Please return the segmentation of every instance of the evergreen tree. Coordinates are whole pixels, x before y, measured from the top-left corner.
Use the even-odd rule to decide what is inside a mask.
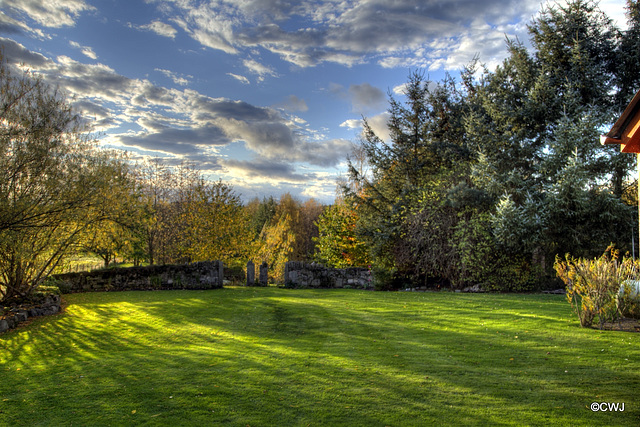
[[[394,269],[406,277],[423,281],[438,279],[459,286],[478,280],[493,289],[530,289],[542,272],[551,268],[547,260],[567,250],[580,255],[596,255],[613,240],[624,249],[630,230],[614,218],[628,218],[631,212],[622,200],[633,157],[620,153],[613,147],[600,147],[599,134],[619,114],[620,96],[638,81],[638,60],[629,59],[637,54],[638,3],[629,1],[630,29],[622,34],[593,1],[577,0],[545,7],[529,27],[532,50],[518,40],[507,40],[508,57],[493,71],[482,69],[476,60],[461,73],[463,88],[459,89],[450,76],[438,84],[426,82],[418,72],[410,75],[403,102],[390,98],[390,142],[381,140],[366,123],[360,149],[365,155],[369,173],[362,173],[357,164],[350,162],[349,185],[344,186],[346,204],[357,219],[356,236],[366,243],[375,264]],[[633,51],[625,57],[616,54],[623,45]],[[627,68],[618,67],[621,59]]]
[[[638,90],[640,90],[640,74],[638,71],[638,64],[640,64],[640,2],[632,0],[628,0],[626,10],[628,25],[627,30],[622,33],[621,40],[615,54],[616,59],[615,68],[616,76],[615,85],[618,90],[616,97],[616,106],[618,114],[621,114],[624,109]]]
[[[601,209],[606,205],[608,210],[627,217],[626,208],[620,199],[633,159],[611,147],[602,147],[597,143],[600,131],[615,117],[616,95],[611,89],[617,78],[614,55],[620,34],[607,17],[590,1],[577,0],[563,6],[556,4],[544,9],[529,27],[534,52],[530,55],[521,44],[508,42],[509,56],[495,72],[485,71],[473,90],[472,113],[468,116],[467,137],[476,154],[472,175],[474,184],[498,201],[492,216],[493,232],[501,249],[526,255],[541,266],[550,267],[544,260],[558,252],[569,251],[590,255],[602,252],[602,237],[608,235],[611,241],[619,240],[626,230],[611,230],[610,221],[593,222],[592,218],[603,218]]]
[[[256,237],[259,236],[265,226],[270,223],[276,212],[277,203],[272,196],[262,198],[264,199],[260,202],[257,198],[251,203],[257,205],[252,215],[251,223]]]
[[[437,85],[425,80],[421,73],[412,73],[406,86],[404,103],[391,97],[389,126],[391,142],[382,141],[366,123],[361,146],[369,167],[369,175],[363,175],[350,161],[350,179],[355,185],[345,189],[347,202],[358,214],[357,237],[368,244],[371,256],[379,266],[396,269],[404,276],[425,281],[430,277],[447,277],[453,268],[450,251],[445,247],[450,238],[457,216],[447,198],[449,190],[464,180],[462,173],[469,157],[462,138],[463,132],[464,98],[451,77]]]

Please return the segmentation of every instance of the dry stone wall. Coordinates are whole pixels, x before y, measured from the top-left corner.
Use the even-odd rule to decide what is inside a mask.
[[[3,316],[0,310],[0,333],[15,328],[22,322],[26,322],[29,318],[55,314],[61,311],[61,299],[59,295],[45,295],[47,296],[42,296],[41,301],[31,304],[27,304],[11,307],[6,307],[7,311]]]
[[[64,293],[137,290],[176,289],[214,289],[223,287],[223,264],[220,260],[179,265],[172,265],[120,268],[93,271],[89,272],[69,273],[52,276],[60,282],[60,288]]]
[[[303,262],[297,262],[294,261],[285,263],[285,288],[342,288],[373,289],[372,278],[370,270],[366,268],[350,268],[340,269],[325,267],[323,265],[315,263],[308,264]]]

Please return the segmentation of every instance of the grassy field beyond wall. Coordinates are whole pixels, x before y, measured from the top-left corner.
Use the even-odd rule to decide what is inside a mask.
[[[64,313],[35,321],[0,336],[0,425],[295,425],[403,426],[412,425],[638,425],[640,418],[640,334],[582,329],[563,296],[432,293],[392,293],[349,290],[296,290],[240,287],[215,290],[99,293],[65,295],[68,305]],[[592,412],[592,402],[625,403],[624,412]]]

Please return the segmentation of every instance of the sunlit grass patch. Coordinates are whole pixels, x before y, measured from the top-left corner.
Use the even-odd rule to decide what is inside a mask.
[[[640,375],[640,340],[637,334],[582,329],[561,295],[465,295],[449,293],[383,293],[348,290],[289,290],[273,288],[228,288],[223,290],[101,293],[68,295],[66,312],[1,336],[0,424],[57,425],[199,424],[250,425],[419,425],[431,424],[574,425],[633,425],[640,415],[636,398]],[[626,402],[625,412],[592,412],[588,406],[593,402]]]

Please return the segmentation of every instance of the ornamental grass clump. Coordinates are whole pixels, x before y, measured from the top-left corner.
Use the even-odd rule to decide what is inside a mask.
[[[558,277],[565,283],[567,299],[571,304],[574,311],[578,314],[582,327],[591,327],[596,319],[601,330],[606,322],[614,322],[622,317],[623,304],[621,304],[620,290],[622,283],[634,277],[636,269],[632,259],[625,258],[618,260],[618,251],[609,246],[601,257],[593,259],[577,259],[566,254],[564,262],[557,256],[554,266]]]

